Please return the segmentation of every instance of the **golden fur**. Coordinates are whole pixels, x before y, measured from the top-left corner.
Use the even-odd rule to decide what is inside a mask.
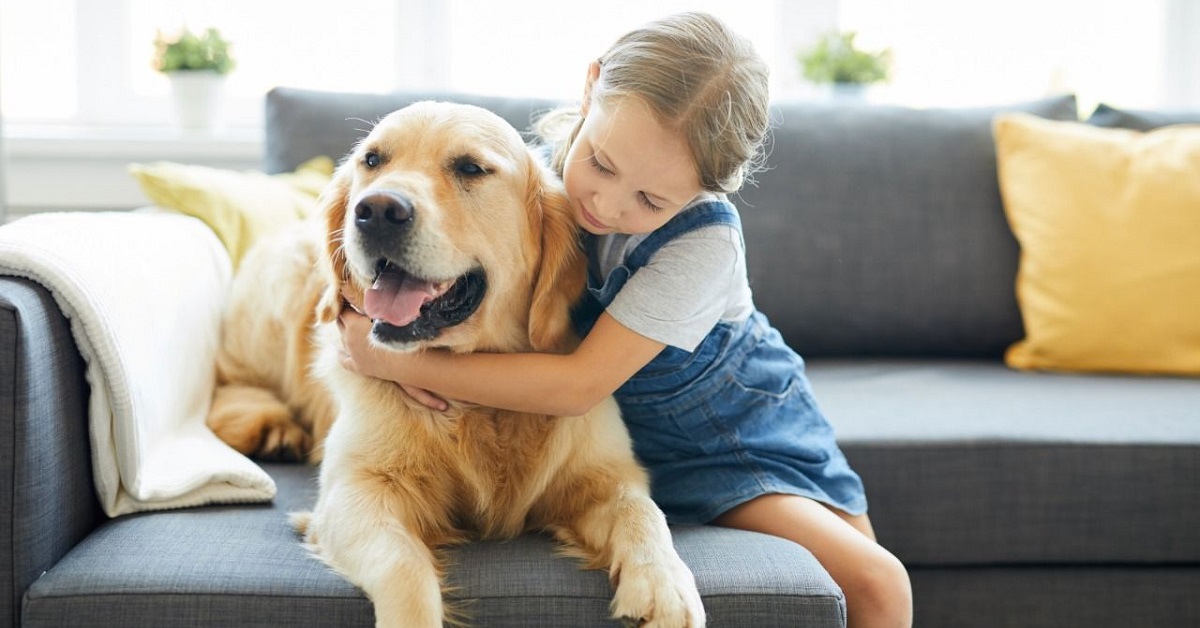
[[[224,441],[243,454],[265,459],[297,460],[307,456],[313,462],[319,462],[322,442],[335,416],[336,407],[331,394],[312,369],[317,346],[314,338],[316,305],[328,281],[324,275],[314,271],[325,250],[318,225],[306,223],[279,235],[265,239],[250,250],[236,274],[223,319],[222,337],[217,360],[217,388],[206,423]]]
[[[339,366],[336,320],[346,297],[360,309],[385,257],[417,274],[447,282],[477,270],[486,276],[486,290],[468,319],[440,329],[434,337],[398,338],[381,320],[374,323],[373,343],[402,352],[436,347],[453,351],[569,351],[575,344],[568,309],[582,291],[586,271],[567,197],[508,124],[480,108],[421,102],[389,115],[349,154],[322,199],[322,229],[300,230],[253,251],[244,262],[232,298],[220,362],[221,384],[210,423],[220,436],[243,452],[262,455],[297,454],[314,444],[321,463],[319,496],[313,512],[292,518],[315,554],[366,592],[374,602],[378,626],[441,626],[450,614],[443,604],[437,548],[472,538],[508,538],[526,531],[548,531],[594,568],[608,568],[615,590],[611,612],[655,626],[703,626],[705,614],[691,574],[676,554],[663,515],[649,498],[647,475],[633,457],[630,440],[612,398],[580,417],[537,416],[453,402],[443,414],[415,403],[393,383],[361,376]],[[412,203],[400,226],[369,223],[366,202],[400,197]]]

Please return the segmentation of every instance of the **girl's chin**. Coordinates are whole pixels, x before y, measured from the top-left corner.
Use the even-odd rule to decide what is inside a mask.
[[[581,225],[584,230],[593,235],[606,235],[613,232],[611,229],[600,229],[586,222],[581,223]]]

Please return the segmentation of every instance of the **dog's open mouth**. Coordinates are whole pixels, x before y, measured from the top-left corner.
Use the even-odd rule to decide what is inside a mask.
[[[433,339],[445,328],[460,324],[469,318],[481,303],[486,289],[486,277],[482,270],[473,270],[451,281],[430,281],[410,274],[393,263],[383,260],[377,264],[374,284],[364,293],[364,313],[375,322],[373,332],[381,342],[413,342]]]

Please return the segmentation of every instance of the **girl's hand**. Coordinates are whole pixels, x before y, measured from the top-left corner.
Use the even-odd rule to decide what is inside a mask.
[[[345,307],[339,317],[338,326],[342,341],[342,348],[339,352],[339,360],[341,365],[348,370],[364,375],[392,381],[401,387],[411,398],[425,406],[438,411],[446,411],[449,406],[445,400],[424,389],[409,386],[390,378],[385,358],[381,351],[371,346],[368,339],[372,324],[370,320],[351,307]]]
[[[378,351],[370,345],[368,338],[373,322],[352,308],[346,307],[338,317],[338,327],[341,334],[342,345],[339,354],[340,363],[346,369],[366,376],[387,378],[381,373],[382,361]]]

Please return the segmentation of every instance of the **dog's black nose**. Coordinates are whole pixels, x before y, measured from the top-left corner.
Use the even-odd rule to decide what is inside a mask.
[[[409,199],[398,193],[387,191],[381,191],[366,195],[359,201],[355,208],[355,221],[358,227],[363,229],[378,228],[392,228],[405,226],[412,220],[414,213],[414,207]]]

